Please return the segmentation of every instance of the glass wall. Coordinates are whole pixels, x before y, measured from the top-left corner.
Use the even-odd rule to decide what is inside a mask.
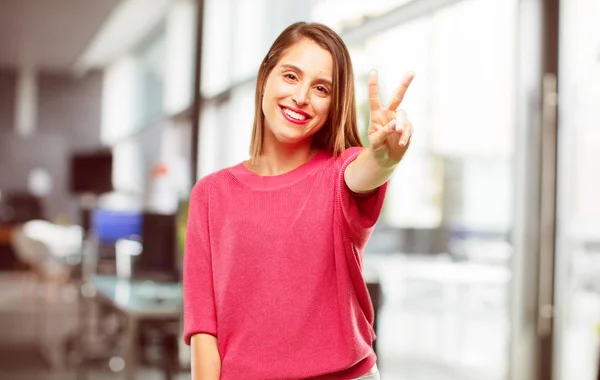
[[[102,140],[105,145],[113,147],[115,166],[113,181],[117,192],[129,194],[137,198],[148,199],[153,185],[153,170],[159,164],[167,169],[171,191],[179,197],[186,198],[191,186],[189,182],[191,120],[189,116],[193,101],[197,8],[195,0],[173,0],[148,34],[141,39],[133,48],[105,69],[102,130]]]
[[[561,3],[561,19],[559,89],[559,147],[557,245],[555,294],[556,300],[555,359],[557,379],[594,380],[598,378],[600,307],[600,181],[600,109],[597,105],[600,94],[600,33],[595,25],[600,9],[600,3],[590,0],[575,0]]]
[[[358,94],[363,123],[367,120],[366,76],[370,68],[379,70],[381,97],[387,100],[406,70],[415,70],[416,76],[402,105],[415,125],[413,144],[392,179],[383,215],[367,248],[365,262],[368,270],[378,275],[383,287],[384,297],[378,334],[379,361],[383,378],[415,379],[506,379],[510,331],[507,297],[511,273],[510,262],[513,248],[508,236],[512,227],[514,142],[516,32],[515,3],[489,0],[465,0],[421,15],[398,26],[366,37],[351,48],[356,64]]]

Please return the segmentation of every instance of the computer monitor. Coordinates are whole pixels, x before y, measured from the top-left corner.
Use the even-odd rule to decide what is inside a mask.
[[[113,158],[112,152],[107,150],[94,152],[78,153],[71,156],[70,163],[70,182],[69,187],[72,194],[102,194],[113,190],[112,178]]]
[[[132,275],[136,278],[145,278],[159,280],[179,280],[179,268],[176,225],[177,215],[173,214],[167,215],[147,212],[143,212],[141,234],[142,246],[142,252],[135,262]]]

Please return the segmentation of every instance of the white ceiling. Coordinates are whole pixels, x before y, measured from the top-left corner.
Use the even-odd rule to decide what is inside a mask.
[[[44,70],[69,70],[85,50],[116,6],[122,0],[0,0],[0,66],[18,67],[29,66]]]

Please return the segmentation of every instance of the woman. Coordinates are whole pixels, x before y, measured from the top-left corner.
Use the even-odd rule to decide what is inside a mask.
[[[409,145],[412,127],[403,111],[397,110],[414,75],[408,74],[401,83],[389,105],[383,108],[379,100],[376,73],[371,73],[368,81],[370,106],[369,147],[363,149],[358,137],[352,67],[348,51],[339,36],[328,27],[318,24],[295,23],[284,30],[276,40],[261,64],[257,79],[255,118],[249,160],[205,177],[195,185],[191,196],[184,268],[184,340],[192,346],[192,379],[256,379],[379,379],[372,343],[375,337],[372,325],[374,313],[366,286],[361,274],[363,250],[381,211],[387,182]]]

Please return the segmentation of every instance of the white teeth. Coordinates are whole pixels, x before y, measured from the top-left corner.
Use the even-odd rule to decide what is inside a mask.
[[[284,111],[287,115],[297,120],[301,121],[306,119],[306,116],[299,114],[289,109],[285,108]]]

